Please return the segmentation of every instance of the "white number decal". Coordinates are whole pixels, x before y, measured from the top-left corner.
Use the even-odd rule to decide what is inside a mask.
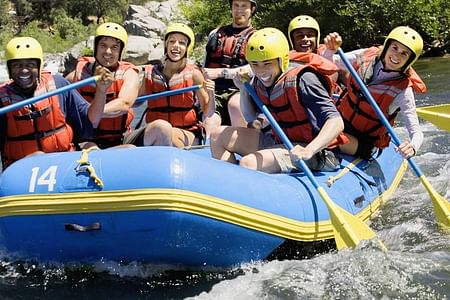
[[[32,173],[31,175],[29,188],[29,192],[34,192],[35,190],[36,185],[47,185],[48,187],[48,191],[51,192],[54,190],[54,186],[56,183],[56,176],[57,166],[51,166],[38,177],[39,170],[39,166],[32,169]]]

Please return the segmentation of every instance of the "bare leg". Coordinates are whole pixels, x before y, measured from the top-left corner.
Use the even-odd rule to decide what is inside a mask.
[[[178,128],[173,127],[172,130],[172,142],[173,146],[180,148],[183,148],[187,146],[192,146],[195,140],[195,136],[192,132]]]
[[[156,120],[146,125],[143,142],[145,146],[159,145],[164,146],[172,146],[172,126],[169,122],[162,120]]]
[[[240,108],[240,93],[237,93],[230,97],[230,98],[228,102],[228,111],[230,118],[232,127],[233,126],[246,127],[246,123]]]
[[[259,130],[241,127],[223,126],[211,133],[211,147],[212,157],[237,164],[237,160],[234,154],[235,152],[243,156],[258,150],[260,133]]]
[[[272,152],[268,149],[266,150],[261,150],[254,153],[251,153],[243,157],[240,161],[240,166],[250,169],[262,171],[268,173],[278,173],[282,171]],[[289,152],[286,150],[287,154]]]

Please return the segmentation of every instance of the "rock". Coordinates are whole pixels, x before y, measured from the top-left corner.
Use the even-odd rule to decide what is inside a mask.
[[[163,35],[167,27],[166,23],[173,19],[176,13],[178,0],[170,0],[163,2],[151,1],[144,5],[146,6],[130,5],[124,26],[129,34],[128,50],[124,54],[123,59],[138,65],[157,62],[164,56],[164,50]],[[76,61],[83,53],[83,48],[93,49],[94,36],[90,36],[88,40],[82,42],[74,46],[65,53],[53,54],[44,54],[44,68],[54,73],[60,73],[64,75],[75,68]],[[0,82],[8,81],[9,77],[5,61],[1,59],[0,64]]]

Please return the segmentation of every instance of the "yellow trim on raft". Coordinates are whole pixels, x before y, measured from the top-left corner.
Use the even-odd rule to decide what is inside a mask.
[[[203,216],[292,240],[309,241],[329,239],[334,237],[330,221],[310,222],[301,222],[225,200],[189,191],[172,189],[144,189],[138,190],[91,192],[53,194],[38,194],[2,197],[0,201],[0,217],[15,216],[84,213],[113,212],[149,210],[168,210],[184,212]],[[368,220],[395,190],[399,184],[407,166],[404,160],[391,186],[369,206],[355,216],[364,221]]]

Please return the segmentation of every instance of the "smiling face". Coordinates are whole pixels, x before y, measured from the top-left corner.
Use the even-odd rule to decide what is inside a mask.
[[[409,61],[412,54],[412,51],[398,41],[392,40],[389,45],[387,50],[383,58],[383,62],[385,70],[394,71],[403,71],[403,68],[408,61]]]
[[[19,59],[15,60],[9,61],[10,75],[11,78],[18,87],[26,91],[33,89],[36,87],[39,74],[39,61],[36,59]]]
[[[175,32],[176,33],[170,33],[166,40],[166,54],[170,61],[176,62],[186,57],[187,47],[188,47],[189,39],[183,34]]]
[[[295,51],[300,52],[315,53],[317,48],[317,31],[311,28],[301,28],[294,30],[292,33],[292,38],[294,46]]]
[[[265,87],[271,87],[275,82],[281,73],[281,71],[278,58],[269,60],[261,61],[249,61],[249,64],[253,72],[258,79],[262,82]]]
[[[101,65],[108,68],[113,68],[117,67],[121,52],[122,48],[122,44],[118,39],[111,37],[104,36],[104,37],[99,38],[96,48],[96,61]]]
[[[246,27],[250,25],[250,19],[252,15],[253,9],[255,9],[255,7],[254,6],[252,10],[252,3],[248,0],[234,0],[232,3],[231,9],[233,21],[232,22],[234,27],[238,28],[242,27]]]

